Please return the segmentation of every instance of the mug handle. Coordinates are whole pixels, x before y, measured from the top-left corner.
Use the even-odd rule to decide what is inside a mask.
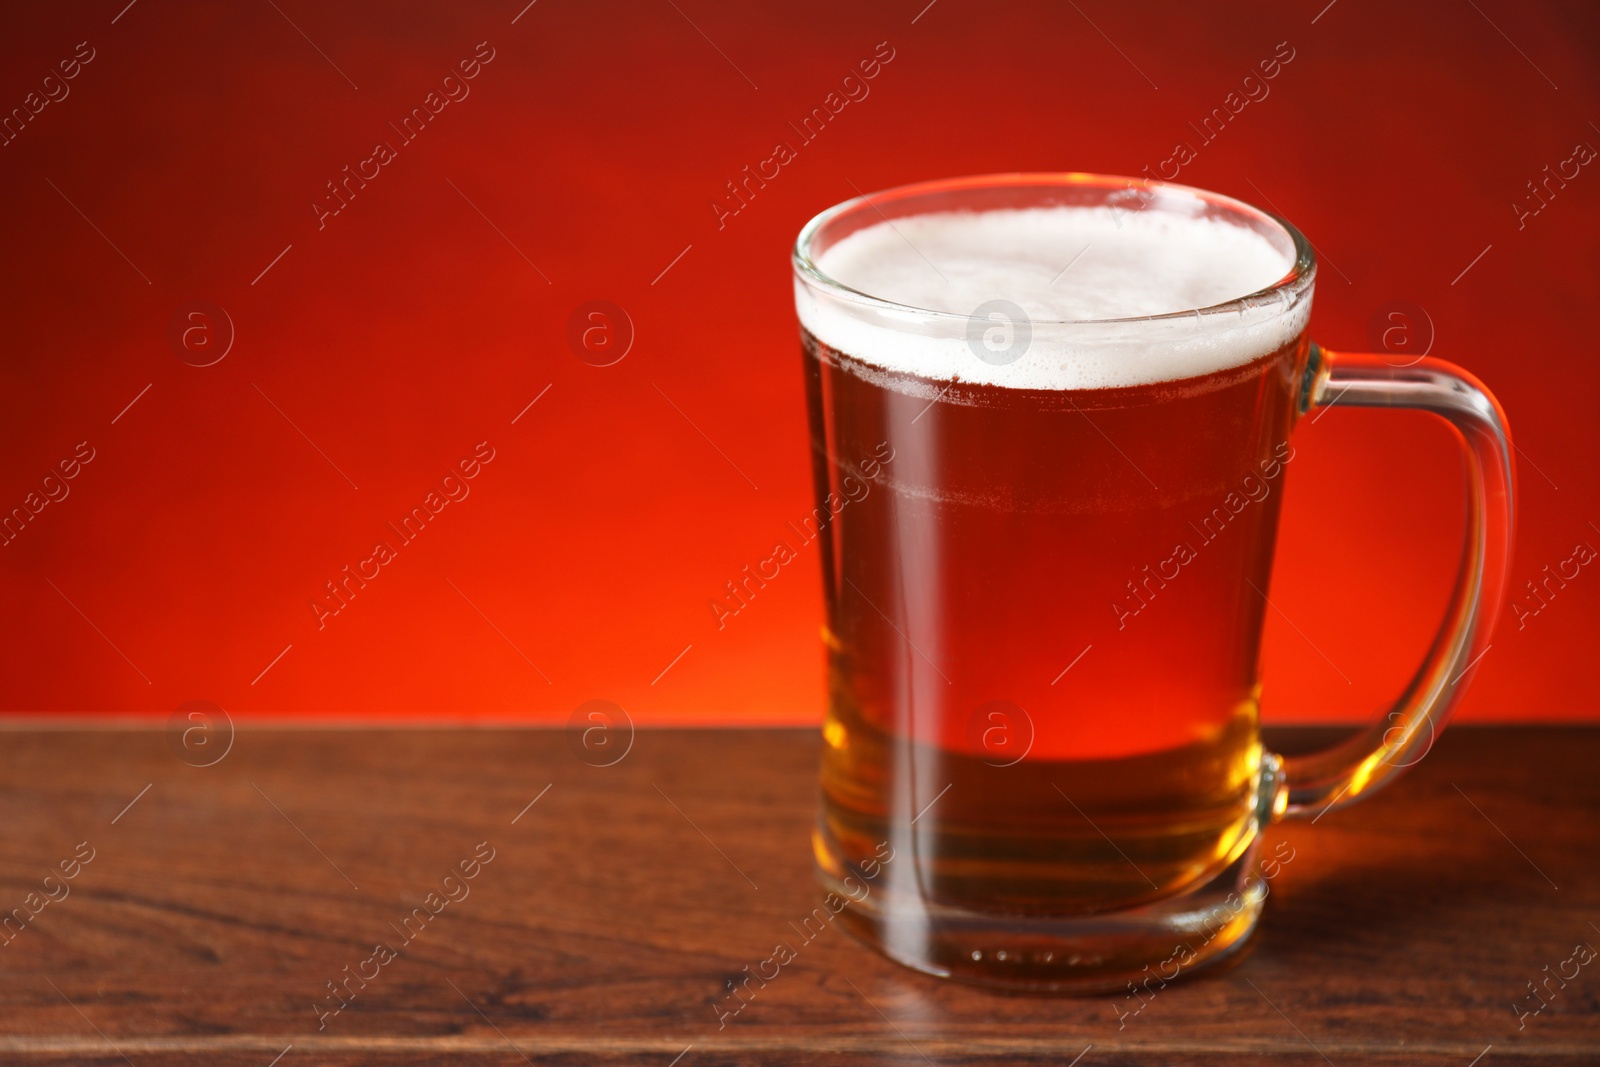
[[[1300,413],[1336,406],[1423,410],[1441,416],[1453,426],[1464,448],[1468,490],[1465,541],[1457,578],[1442,625],[1414,678],[1388,714],[1339,744],[1320,752],[1282,758],[1282,778],[1286,783],[1273,802],[1278,816],[1316,815],[1350,803],[1380,787],[1425,755],[1463,694],[1466,680],[1490,648],[1489,638],[1507,589],[1513,537],[1515,480],[1507,421],[1496,399],[1473,375],[1450,363],[1425,357],[1399,367],[1374,354],[1335,353],[1312,343],[1301,392]]]

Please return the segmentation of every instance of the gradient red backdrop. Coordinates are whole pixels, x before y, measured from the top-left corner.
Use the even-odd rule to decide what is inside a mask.
[[[1536,202],[1527,185],[1600,138],[1600,28],[1594,7],[1477,0],[1411,5],[1362,0],[1212,5],[856,3],[724,5],[693,1],[318,5],[299,0],[223,5],[112,1],[10,12],[0,50],[0,110],[23,109],[0,149],[4,359],[0,367],[0,512],[44,499],[45,477],[85,442],[93,454],[0,552],[5,710],[168,712],[187,699],[212,699],[234,713],[561,719],[587,698],[616,700],[639,721],[815,721],[821,714],[820,588],[815,554],[782,574],[720,632],[707,602],[811,505],[788,247],[808,216],[861,190],[962,173],[1063,169],[1139,174],[1187,141],[1198,150],[1177,180],[1229,193],[1292,217],[1323,253],[1313,331],[1329,348],[1364,349],[1394,301],[1410,301],[1410,325],[1499,393],[1519,444],[1520,520],[1513,593],[1529,612],[1505,614],[1465,706],[1472,720],[1592,718],[1600,689],[1586,666],[1600,620],[1600,577],[1583,570],[1540,605],[1522,587],[1587,543],[1598,547],[1595,298],[1600,288],[1600,174],[1587,167]],[[1436,626],[1456,561],[1463,508],[1458,456],[1441,422],[1335,408],[1297,435],[1265,644],[1266,708],[1270,721],[1361,719],[1399,692]],[[310,606],[483,441],[494,451],[469,488],[331,617]],[[764,158],[883,41],[894,57],[824,131],[732,216],[713,207],[744,167]],[[636,336],[621,362],[597,368],[569,349],[568,319],[592,299],[621,305]],[[179,359],[170,326],[193,300],[224,308],[236,335],[224,359],[201,368]],[[1191,129],[1285,41],[1295,58],[1208,144]],[[406,143],[395,127],[476,54],[476,74]],[[396,151],[335,215],[327,187],[383,142]]]

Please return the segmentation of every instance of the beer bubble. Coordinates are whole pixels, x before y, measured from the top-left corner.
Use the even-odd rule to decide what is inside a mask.
[[[200,768],[212,766],[220,762],[231,750],[235,733],[234,725],[228,713],[213,701],[193,700],[180,705],[169,718],[167,729],[168,747],[177,758],[190,766]]]
[[[1032,339],[1032,323],[1026,312],[1014,302],[1002,298],[983,302],[969,315],[966,330],[967,343],[973,354],[986,363],[998,366],[1013,363],[1027,353]]]
[[[1418,304],[1409,300],[1400,299],[1386,302],[1374,311],[1368,321],[1368,340],[1370,349],[1392,366],[1402,368],[1414,365],[1430,352],[1435,339],[1434,325],[1427,311]]]
[[[634,340],[634,325],[626,310],[614,302],[607,300],[592,300],[579,305],[569,316],[566,333],[569,349],[576,357],[592,366],[603,367],[614,365],[626,356]]]
[[[178,307],[169,319],[167,330],[168,347],[177,358],[194,367],[207,367],[220,362],[230,351],[235,338],[234,325],[227,311],[215,303],[204,300],[191,300]]]
[[[619,762],[630,752],[634,739],[635,731],[631,716],[615,702],[596,698],[579,705],[570,715],[567,724],[567,738],[569,747],[579,761],[593,767],[609,767]]]
[[[992,767],[1002,768],[1014,765],[1027,756],[1034,742],[1035,734],[1034,724],[1028,712],[1013,701],[996,699],[981,704],[969,715],[966,733],[969,753]]]

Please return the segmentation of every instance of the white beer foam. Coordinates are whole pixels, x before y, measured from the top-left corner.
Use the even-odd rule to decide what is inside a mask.
[[[817,293],[796,280],[797,307],[802,324],[823,343],[886,372],[1014,388],[1060,390],[1122,387],[1190,378],[1249,363],[1297,337],[1310,311],[1309,292],[1297,301],[1282,293],[1242,312],[1116,323],[1085,321],[1163,315],[1214,306],[1268,288],[1289,273],[1294,257],[1266,236],[1228,221],[1153,209],[1131,212],[1106,207],[1059,207],[933,213],[881,222],[849,235],[821,254],[816,265],[824,275],[856,291],[906,307],[961,316],[943,319],[875,308]],[[978,356],[969,342],[967,317],[985,302],[999,299],[1019,305],[1030,319],[1031,339],[1019,359],[994,364]]]

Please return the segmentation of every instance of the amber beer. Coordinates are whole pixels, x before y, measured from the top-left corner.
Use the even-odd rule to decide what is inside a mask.
[[[812,425],[818,497],[838,491],[854,457],[889,439],[895,448],[875,491],[839,514],[823,544],[829,685],[819,850],[840,872],[870,856],[905,800],[885,791],[909,767],[918,829],[916,858],[927,894],[938,903],[1054,917],[1126,908],[1173,892],[1223,869],[1245,842],[1259,755],[1256,658],[1285,467],[1297,345],[1271,352],[1247,365],[1180,382],[1116,390],[1033,392],[988,386],[953,387],[930,407],[928,398],[949,385],[879,371],[803,333],[805,370],[813,411],[830,397],[832,426]]]

